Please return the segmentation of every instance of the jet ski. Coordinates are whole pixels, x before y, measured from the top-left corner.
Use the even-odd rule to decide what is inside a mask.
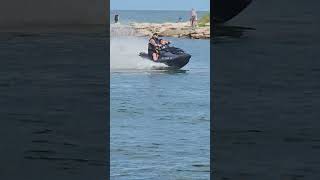
[[[140,51],[139,56],[143,58],[147,59],[156,63],[160,63],[164,64],[168,66],[168,69],[179,69],[185,66],[189,61],[191,57],[192,56],[179,48],[167,45],[166,45],[159,49],[158,48],[160,56],[158,60],[157,61],[153,61],[151,57],[147,54],[149,53],[141,52]]]

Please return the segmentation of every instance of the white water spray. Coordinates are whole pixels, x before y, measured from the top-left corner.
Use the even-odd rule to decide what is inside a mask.
[[[111,71],[124,70],[144,70],[161,69],[162,67],[166,67],[166,65],[149,61],[140,57],[138,53],[147,51],[148,37],[138,37],[134,30],[127,26],[116,24],[118,25],[111,25],[111,29],[110,31],[111,35],[110,48],[111,46],[110,52],[111,58],[110,67]]]

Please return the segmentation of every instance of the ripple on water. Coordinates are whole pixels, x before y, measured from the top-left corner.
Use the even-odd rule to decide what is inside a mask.
[[[209,41],[195,41],[184,39],[172,39],[178,46],[193,54],[191,61],[182,71],[155,71],[143,70],[112,72],[111,79],[111,173],[111,179],[119,180],[136,179],[152,179],[156,180],[171,179],[209,179],[209,138],[210,134],[209,129],[210,125],[209,76]],[[202,49],[202,53],[197,53],[199,48]],[[124,109],[127,111],[119,112],[118,109]],[[196,158],[200,161],[193,162]]]

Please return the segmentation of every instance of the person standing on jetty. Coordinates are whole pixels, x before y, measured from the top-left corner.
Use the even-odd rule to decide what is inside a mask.
[[[197,22],[197,14],[195,9],[193,7],[191,11],[191,16],[190,20],[192,28],[194,28],[196,26]]]
[[[114,23],[118,23],[119,19],[119,15],[117,14],[115,14],[114,19]]]

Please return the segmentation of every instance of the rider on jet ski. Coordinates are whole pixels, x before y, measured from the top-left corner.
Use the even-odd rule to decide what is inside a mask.
[[[169,47],[168,46],[170,43],[170,41],[165,41],[167,40],[160,39],[159,41],[161,46],[160,49],[164,49]]]
[[[170,41],[166,41],[166,40],[161,39],[159,40],[161,47],[158,49],[160,49],[159,52],[159,58],[167,56],[171,56],[173,54],[169,52],[170,46],[169,48]]]
[[[187,53],[183,50],[179,48],[173,46],[169,46],[170,42],[165,40],[158,39],[158,34],[156,33],[149,39],[148,48],[148,53],[142,52],[139,53],[139,56],[148,61],[154,61],[154,62],[163,64],[168,66],[164,68],[171,69],[179,69],[185,66],[189,61],[191,57],[191,55]]]
[[[160,55],[160,50],[167,47],[167,45],[171,42],[167,41],[166,41],[162,39],[158,39],[158,34],[156,33],[154,33],[152,37],[149,39],[148,48],[148,54],[151,59],[155,61],[157,61],[159,59]]]

